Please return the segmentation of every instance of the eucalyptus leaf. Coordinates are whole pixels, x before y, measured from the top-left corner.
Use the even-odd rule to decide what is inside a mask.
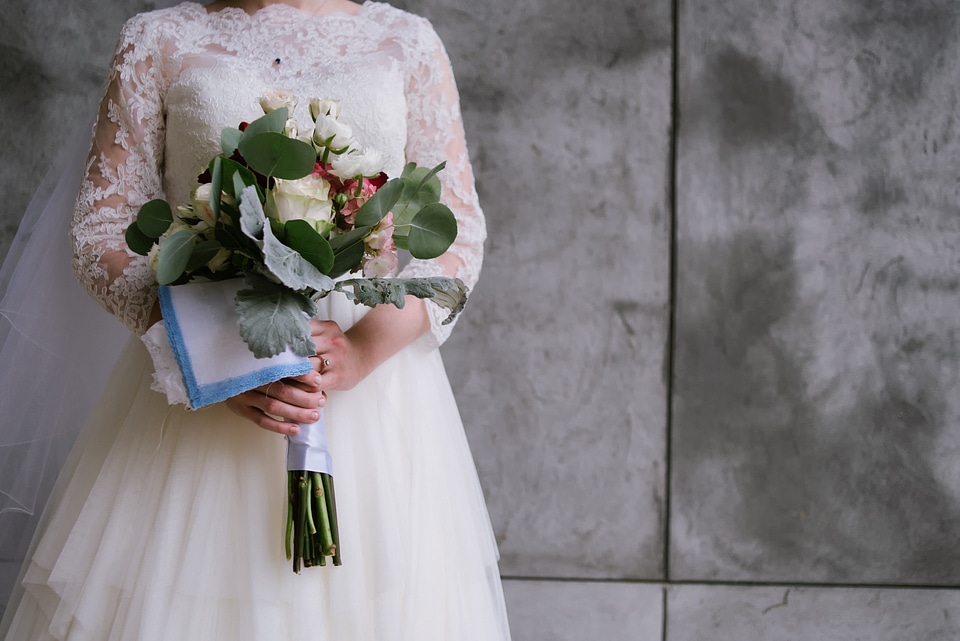
[[[405,237],[409,229],[407,226],[419,210],[428,205],[439,202],[441,191],[441,185],[439,179],[436,175],[446,164],[442,163],[431,169],[418,167],[413,163],[409,163],[404,169],[401,178],[404,185],[404,190],[399,201],[393,209],[395,225],[398,225],[396,235]]]
[[[239,129],[233,128],[224,128],[221,133],[221,149],[224,156],[229,157],[236,151],[243,133]]]
[[[325,274],[329,273],[334,264],[334,252],[328,241],[316,231],[311,224],[303,220],[293,220],[286,223],[286,242],[289,246],[297,251],[309,262],[321,272]]]
[[[387,182],[376,191],[373,196],[366,201],[357,212],[354,220],[356,227],[367,226],[373,226],[379,223],[396,204],[404,190],[403,180],[394,179]]]
[[[233,194],[235,199],[239,199],[238,197],[248,185],[244,181],[239,172],[233,174],[232,178],[233,188]]]
[[[217,226],[214,231],[215,239],[225,248],[231,250],[248,252],[252,250],[259,254],[259,250],[252,240],[248,238],[234,226]]]
[[[173,215],[170,206],[165,200],[159,199],[154,199],[144,204],[140,209],[137,216],[136,223],[140,230],[148,237],[156,239],[163,235],[173,221]]]
[[[414,257],[420,259],[430,259],[438,257],[446,251],[456,238],[458,229],[455,216],[447,206],[440,203],[434,203],[421,209],[410,223],[406,241],[407,248]]]
[[[128,227],[125,233],[125,240],[129,248],[135,253],[142,256],[147,256],[157,240],[144,234],[136,222],[132,222]]]
[[[193,251],[196,236],[190,230],[181,230],[162,240],[160,244],[157,274],[157,280],[160,285],[168,285],[177,280],[184,272]]]
[[[288,111],[286,107],[281,107],[249,123],[242,133],[241,140],[249,139],[259,134],[267,132],[278,133],[282,133],[289,117]],[[238,148],[241,144],[238,142]],[[241,154],[243,153],[241,148]]]
[[[335,254],[345,251],[349,247],[358,243],[362,246],[362,239],[369,232],[371,228],[366,226],[357,226],[354,229],[342,234],[330,238],[329,242]]]
[[[266,132],[250,137],[244,136],[240,143],[239,150],[250,167],[260,174],[288,180],[294,180],[304,177],[314,170],[316,159],[316,151],[313,146],[305,142],[290,138],[281,133]]]
[[[405,296],[410,295],[423,299],[430,299],[436,304],[451,311],[442,324],[448,324],[462,311],[467,299],[467,289],[461,280],[444,277],[430,277],[411,279],[348,279],[337,283],[336,290],[341,292],[356,303],[372,307],[386,303],[392,304],[403,309]]]
[[[274,234],[270,226],[266,224],[263,228],[263,250],[264,263],[269,272],[288,287],[294,290],[314,289],[319,290],[331,290],[334,286],[333,280],[318,269],[295,250],[281,242]]]
[[[185,268],[186,271],[192,272],[202,267],[215,257],[222,247],[220,243],[214,240],[208,240],[195,243],[190,257]]]
[[[214,222],[219,219],[223,185],[223,158],[217,155],[211,162],[211,190],[209,202],[212,211]]]
[[[348,232],[331,238],[329,242],[333,250],[335,259],[332,269],[326,273],[335,278],[355,268],[361,264],[364,254],[363,237],[370,231],[371,227],[358,227]]]
[[[257,187],[257,194],[262,203],[264,198],[256,177],[250,169],[231,159],[227,158],[222,158],[223,176],[223,191],[230,193],[235,199],[239,200],[244,187],[253,185]]]
[[[315,355],[316,347],[311,337],[309,318],[317,313],[316,304],[308,297],[260,276],[248,274],[245,279],[248,288],[237,292],[236,297],[240,335],[257,358],[271,357],[281,353],[289,347],[296,354],[307,357]]]

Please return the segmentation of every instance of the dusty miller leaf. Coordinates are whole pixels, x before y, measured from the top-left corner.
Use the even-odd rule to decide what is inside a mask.
[[[239,207],[240,215],[240,227],[244,234],[254,241],[260,241],[266,224],[266,217],[254,186],[248,186],[242,191],[241,200]]]
[[[401,309],[404,305],[404,296],[411,295],[423,299],[429,299],[441,307],[450,310],[450,314],[441,324],[449,324],[462,311],[467,299],[467,289],[461,280],[444,277],[429,277],[427,278],[401,279],[392,278],[388,279],[350,279],[338,282],[335,288],[357,304],[373,307],[379,304],[390,303]]]
[[[236,297],[240,335],[257,358],[265,358],[279,354],[289,347],[296,354],[309,357],[315,354],[316,347],[311,337],[309,318],[316,314],[317,306],[311,299],[280,284],[259,276],[248,274],[245,281],[249,288],[238,291]]]

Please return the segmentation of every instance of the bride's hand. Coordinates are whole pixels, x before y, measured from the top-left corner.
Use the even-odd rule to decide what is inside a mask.
[[[245,392],[224,401],[228,408],[236,414],[264,429],[286,435],[298,433],[298,423],[310,424],[319,420],[319,413],[325,402],[325,397],[319,385],[321,378],[316,371],[319,364],[318,358],[311,358],[315,370],[300,376],[288,378]]]
[[[369,363],[364,350],[359,342],[343,332],[335,321],[310,320],[311,334],[316,346],[321,378],[320,387],[325,390],[350,390],[374,369]]]

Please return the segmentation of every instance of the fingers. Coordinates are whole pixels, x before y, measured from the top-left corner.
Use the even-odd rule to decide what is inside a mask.
[[[296,434],[298,430],[297,423],[313,423],[320,419],[320,410],[325,404],[325,395],[314,385],[292,379],[285,379],[238,395],[226,401],[227,406],[235,413],[264,429],[286,435]],[[307,373],[308,380],[315,380],[318,375]]]
[[[244,403],[242,397],[250,392],[228,399],[226,402],[227,407],[236,414],[265,430],[288,436],[296,434],[299,430],[298,423],[284,422],[268,416],[261,411],[250,404]]]
[[[284,379],[289,384],[294,385],[310,393],[316,393],[321,391],[322,378],[319,372],[321,367],[320,360],[318,357],[311,357],[310,360],[313,370],[301,375]]]

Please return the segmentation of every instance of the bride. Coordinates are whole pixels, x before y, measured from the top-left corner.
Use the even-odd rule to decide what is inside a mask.
[[[3,640],[218,640],[457,641],[509,639],[494,540],[466,439],[437,348],[449,334],[443,309],[412,298],[401,311],[389,305],[367,310],[335,295],[324,299],[322,313],[312,324],[317,350],[314,373],[255,390],[193,413],[172,405],[152,389],[152,366],[144,346],[130,339],[90,415],[48,504],[0,628]],[[162,195],[172,202],[187,202],[198,171],[219,149],[220,130],[259,117],[258,96],[279,87],[301,98],[295,115],[305,122],[310,97],[336,98],[358,142],[383,154],[388,175],[398,175],[407,160],[428,167],[447,160],[441,179],[446,201],[458,217],[459,238],[447,253],[434,261],[410,260],[401,276],[458,276],[471,288],[478,277],[485,231],[467,155],[455,84],[443,47],[428,21],[379,2],[354,3],[349,0],[219,0],[207,6],[191,2],[135,16],[124,27],[109,76],[71,228],[75,273],[85,289],[137,336],[159,320],[155,280],[145,260],[126,251],[123,232],[142,203]],[[298,422],[312,422],[322,406],[334,462],[343,565],[292,572],[283,552],[285,438]]]

